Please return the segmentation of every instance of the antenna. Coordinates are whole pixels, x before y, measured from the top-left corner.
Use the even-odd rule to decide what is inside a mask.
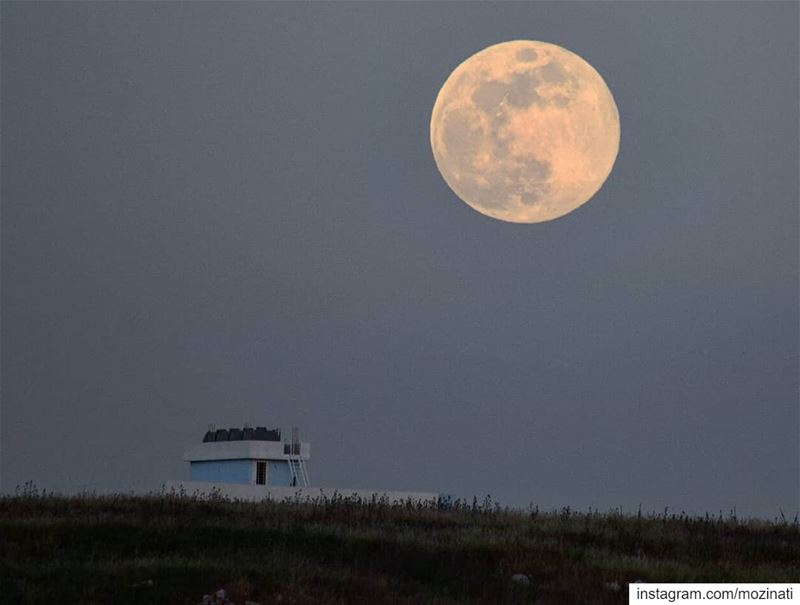
[[[214,423],[210,423],[209,425],[208,423],[208,430],[211,432],[215,432],[216,428],[216,426]]]

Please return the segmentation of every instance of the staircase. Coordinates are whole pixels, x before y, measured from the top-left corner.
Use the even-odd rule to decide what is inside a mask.
[[[292,485],[295,485],[301,487],[308,487],[309,483],[308,474],[304,460],[298,455],[290,455],[288,461],[290,472],[290,477]]]
[[[300,487],[309,487],[309,481],[306,466],[301,454],[301,444],[299,436],[299,431],[297,427],[293,427],[291,442],[285,445],[285,451],[288,455],[288,461],[290,473],[291,484]]]

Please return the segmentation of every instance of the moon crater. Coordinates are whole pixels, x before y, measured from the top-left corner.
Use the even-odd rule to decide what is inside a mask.
[[[437,167],[452,190],[464,201],[478,211],[498,219],[515,222],[539,222],[554,219],[574,210],[593,196],[608,176],[615,160],[619,144],[619,117],[613,98],[601,76],[583,59],[563,48],[543,42],[513,41],[492,46],[472,56],[454,70],[441,89],[434,106],[431,121],[431,143]]]

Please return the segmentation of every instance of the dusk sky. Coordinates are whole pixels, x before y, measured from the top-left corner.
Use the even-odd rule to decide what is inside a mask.
[[[443,492],[521,506],[707,512],[771,517],[799,512],[798,315],[798,4],[794,2],[412,3],[16,3],[2,6],[2,491],[29,480],[44,488],[148,489],[189,475],[182,451],[202,438],[207,426],[297,426],[312,448],[311,483],[326,486]],[[580,55],[602,74],[618,105],[621,139],[616,164],[602,188],[588,203],[556,221],[515,225],[483,216],[458,199],[437,170],[428,138],[431,110],[442,85],[457,64],[489,45],[518,38],[556,43]]]

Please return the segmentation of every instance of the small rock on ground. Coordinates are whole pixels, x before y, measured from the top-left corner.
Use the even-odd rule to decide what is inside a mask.
[[[197,605],[237,605],[227,597],[227,593],[225,589],[219,589],[213,596],[208,594],[203,595],[201,602]]]

